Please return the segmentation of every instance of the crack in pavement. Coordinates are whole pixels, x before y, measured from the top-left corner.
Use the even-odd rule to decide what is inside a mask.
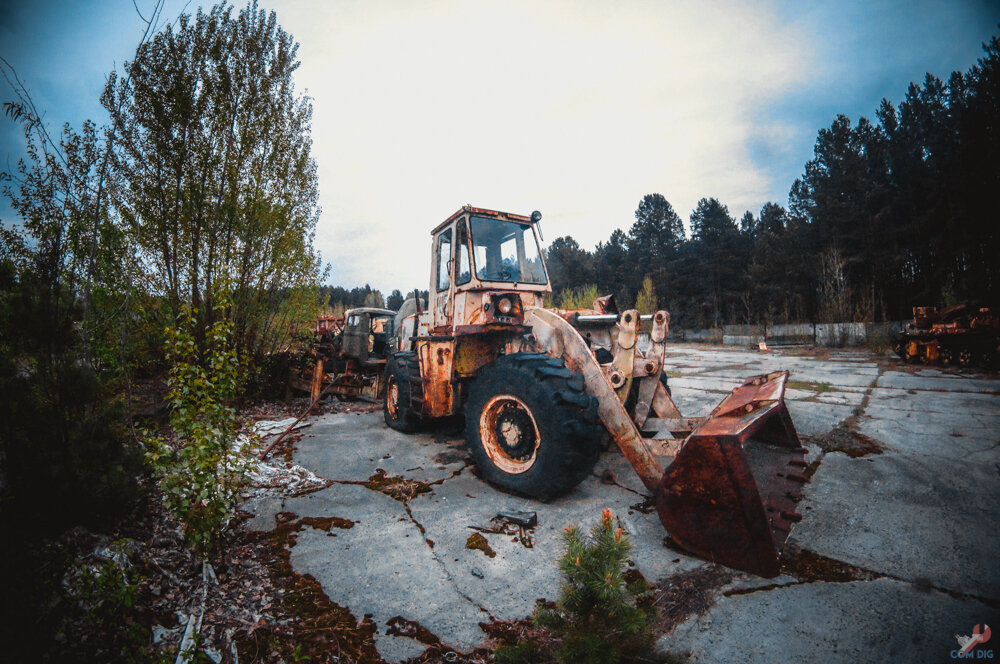
[[[371,486],[371,480],[366,482],[355,480],[332,480],[334,483],[363,486],[369,490],[389,496],[401,503],[407,516],[420,533],[425,544],[428,548],[432,557],[441,569],[445,577],[458,595],[488,616],[491,621],[495,619],[492,613],[485,607],[463,592],[446,564],[437,554],[434,548],[435,543],[427,535],[426,529],[414,515],[409,505],[409,500],[415,497],[403,498],[390,494],[386,494],[378,489]],[[442,486],[446,481],[456,478],[472,465],[469,461],[463,461],[462,467],[452,472],[451,476],[428,482],[420,482],[416,480],[405,480],[425,486]]]
[[[467,594],[461,590],[457,582],[446,565],[437,554],[434,548],[433,541],[428,538],[424,527],[416,518],[413,514],[408,504],[404,502],[404,509],[411,520],[421,533],[427,546],[430,550],[432,557],[442,570],[455,591],[459,595],[471,604],[486,614],[492,622],[495,619],[494,615],[485,607],[477,602]],[[440,483],[445,482],[442,479]]]

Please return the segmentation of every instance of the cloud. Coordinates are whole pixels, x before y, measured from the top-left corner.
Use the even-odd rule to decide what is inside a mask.
[[[278,5],[279,19],[301,44],[296,82],[314,98],[314,156],[318,160],[323,211],[316,243],[333,266],[333,282],[351,286],[368,282],[381,289],[427,287],[431,228],[464,203],[526,213],[540,208],[547,240],[570,233],[585,247],[607,238],[615,227],[627,227],[641,196],[661,191],[684,218],[702,196],[719,196],[736,214],[785,194],[789,183],[776,181],[750,158],[754,138],[772,140],[783,132],[780,126],[761,124],[760,114],[770,100],[803,81],[811,64],[808,46],[783,29],[779,17],[765,5],[637,2],[617,3],[534,2],[326,3],[289,2]]]

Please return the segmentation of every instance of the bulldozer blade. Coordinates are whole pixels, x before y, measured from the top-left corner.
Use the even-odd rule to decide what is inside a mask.
[[[656,507],[662,523],[673,540],[684,549],[709,560],[764,577],[775,577],[779,572],[778,555],[789,533],[791,523],[802,517],[794,511],[807,477],[803,476],[805,450],[801,446],[784,401],[784,392],[788,371],[752,377],[732,392],[684,442],[671,465],[667,468],[655,493]]]

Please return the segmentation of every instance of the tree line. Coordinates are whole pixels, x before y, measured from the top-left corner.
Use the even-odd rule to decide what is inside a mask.
[[[662,193],[643,196],[628,232],[618,229],[592,250],[583,249],[570,235],[555,239],[547,249],[547,263],[557,304],[588,305],[579,297],[584,290],[615,294],[619,302],[631,307],[643,290],[644,279],[650,279],[655,303],[670,310],[675,324],[695,329],[730,324],[896,320],[910,317],[912,306],[947,306],[963,301],[995,304],[1000,252],[996,195],[1000,190],[1000,41],[995,36],[984,47],[985,55],[965,73],[954,72],[946,82],[928,73],[922,84],[911,83],[898,107],[883,99],[872,122],[863,117],[855,123],[842,114],[818,133],[813,156],[791,188],[787,207],[768,201],[756,214],[747,211],[738,221],[718,198],[702,198],[688,217],[689,236],[680,217]]]

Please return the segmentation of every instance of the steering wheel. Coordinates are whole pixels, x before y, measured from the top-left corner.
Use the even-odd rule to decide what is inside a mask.
[[[510,270],[506,268],[502,268],[497,271],[497,276],[500,280],[509,281],[511,280],[512,274]]]

